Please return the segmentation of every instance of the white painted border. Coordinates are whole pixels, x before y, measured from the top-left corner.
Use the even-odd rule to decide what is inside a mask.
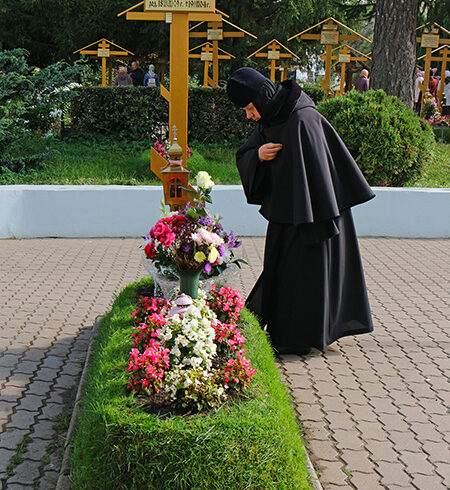
[[[160,203],[162,192],[161,186],[89,186],[15,185],[11,186],[0,186],[0,238],[73,237],[111,237],[144,236],[160,215]],[[352,209],[359,236],[427,237],[425,238],[450,237],[450,188],[394,188],[374,187],[376,198]],[[263,236],[266,230],[266,222],[258,213],[259,206],[247,205],[241,185],[215,186],[213,193],[213,211],[222,214],[224,226],[241,236]]]

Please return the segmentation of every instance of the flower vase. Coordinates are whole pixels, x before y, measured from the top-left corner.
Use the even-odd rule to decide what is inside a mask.
[[[178,270],[180,281],[180,294],[184,293],[194,299],[198,298],[199,279],[202,271],[201,269],[192,269],[188,270]]]

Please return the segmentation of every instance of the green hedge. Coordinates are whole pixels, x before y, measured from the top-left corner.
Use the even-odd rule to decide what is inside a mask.
[[[149,139],[153,141],[160,137],[160,125],[168,123],[168,104],[156,88],[132,87],[89,87],[78,90],[78,94],[72,102],[71,112],[75,128],[81,133],[111,135],[132,140]],[[240,143],[246,139],[254,126],[246,120],[245,113],[230,102],[224,89],[220,88],[213,89],[191,88],[189,92],[189,141],[198,141],[204,143]],[[303,88],[317,104],[323,99],[323,90],[319,85],[307,84]]]
[[[93,359],[89,367],[86,391],[74,442],[71,460],[71,477],[73,488],[118,489],[229,489],[310,489],[304,462],[301,438],[286,390],[279,378],[269,344],[254,317],[244,310],[241,314],[240,328],[248,340],[248,357],[257,369],[251,391],[246,399],[227,403],[219,410],[205,414],[160,417],[143,412],[125,391],[131,328],[130,315],[134,308],[136,291],[140,287],[148,287],[152,281],[146,279],[129,286],[119,295],[111,310],[103,319],[95,342]]]
[[[319,104],[317,108],[332,124],[356,159],[358,164],[370,185],[378,185],[401,186],[419,175],[424,163],[428,162],[432,157],[435,144],[431,126],[420,118],[395,97],[387,96],[382,90],[376,91],[371,90],[362,94],[353,90],[342,96],[329,99]]]
[[[160,135],[159,127],[163,124],[168,125],[168,104],[156,88],[132,87],[90,87],[81,89],[73,101],[71,111],[74,125],[78,132],[82,133],[111,135],[134,140],[145,139],[156,140]],[[227,97],[225,90],[219,88],[213,89],[194,88],[189,90],[189,140],[210,143],[218,143],[244,141],[253,127],[246,120],[244,112],[232,104]]]

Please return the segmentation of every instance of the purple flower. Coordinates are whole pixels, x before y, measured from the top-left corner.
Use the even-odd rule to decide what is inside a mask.
[[[212,269],[212,267],[210,263],[208,262],[206,262],[204,266],[204,269],[205,273],[210,274],[210,273]]]
[[[191,249],[191,245],[189,244],[184,244],[182,247],[182,251],[185,253],[189,253]]]
[[[222,258],[225,254],[225,248],[223,244],[220,244],[218,248],[219,253]]]
[[[236,239],[233,232],[231,231],[227,238],[227,245],[229,249],[236,248],[238,248],[241,244],[241,242],[237,240]]]
[[[201,217],[198,219],[198,223],[203,226],[205,227],[209,227],[213,225],[214,224],[214,220],[210,217],[208,216],[204,216],[206,217]]]

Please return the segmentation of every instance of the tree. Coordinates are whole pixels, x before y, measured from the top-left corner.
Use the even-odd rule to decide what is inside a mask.
[[[413,104],[414,77],[416,61],[416,30],[419,0],[377,0],[375,11],[375,21],[372,58],[371,89],[382,89],[389,95],[397,96],[406,105],[412,109]]]

